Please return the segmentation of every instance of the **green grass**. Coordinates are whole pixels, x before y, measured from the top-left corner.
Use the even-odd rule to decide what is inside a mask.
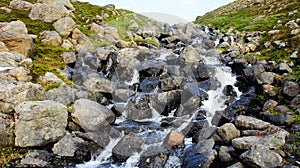
[[[26,156],[26,154],[30,152],[31,150],[28,148],[22,148],[11,146],[7,147],[0,147],[0,167],[4,167],[9,165],[8,164],[13,162],[17,162]]]

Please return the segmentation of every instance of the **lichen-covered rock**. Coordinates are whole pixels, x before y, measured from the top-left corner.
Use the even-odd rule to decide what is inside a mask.
[[[62,18],[53,23],[53,25],[56,30],[60,35],[65,36],[69,36],[71,32],[75,29],[76,25],[75,21],[70,17],[65,17],[63,18]]]
[[[29,82],[25,83],[21,82],[11,83],[5,82],[0,82],[0,112],[8,114],[12,114],[15,106],[21,103],[26,101],[39,100],[44,100],[45,96],[45,92],[44,88],[40,85],[38,84],[34,84]]]
[[[75,99],[75,90],[67,85],[66,84],[62,84],[57,88],[56,88],[49,90],[46,94],[46,99],[48,100],[52,100],[59,103],[66,105],[70,105],[70,104],[74,103]]]
[[[80,100],[76,100],[74,104],[72,116],[76,119],[75,120],[84,130],[89,131],[98,131],[102,128],[107,126],[115,120],[115,116],[113,112],[105,107],[93,101],[85,99],[78,99]]]
[[[51,167],[51,161],[53,158],[53,154],[52,154],[45,150],[33,150],[33,151],[27,154],[25,158],[21,160],[21,163],[16,167],[40,167],[42,168]]]
[[[13,34],[22,35],[28,35],[28,32],[26,26],[22,21],[18,20],[17,21],[13,21],[6,24],[5,26],[0,28],[0,31],[2,31]]]
[[[236,138],[240,136],[240,131],[237,129],[236,128],[232,123],[227,123],[222,126],[218,128],[218,133],[223,140],[224,141],[227,143],[230,143],[232,139]]]
[[[63,5],[68,9],[72,11],[76,10],[75,9],[70,1],[71,0],[38,0],[37,2],[39,3],[51,5]]]
[[[75,135],[70,134],[65,136],[62,139],[55,144],[54,143],[53,150],[52,148],[54,154],[56,154],[60,156],[66,156],[73,157],[75,156],[75,152],[81,148],[83,148],[86,144],[86,142],[81,138],[75,136]]]
[[[33,5],[30,13],[29,16],[32,20],[42,20],[46,22],[52,22],[69,15],[69,11],[67,9],[64,5],[51,5],[45,4],[37,3]]]
[[[9,75],[13,77],[19,81],[25,82],[29,82],[32,78],[30,75],[30,71],[29,70],[22,67],[17,67],[15,68],[14,68],[9,71]]]
[[[299,94],[300,90],[300,89],[299,85],[295,82],[291,81],[286,81],[284,85],[283,91],[284,93],[285,94],[289,96],[293,97]]]
[[[254,129],[261,130],[265,129],[269,127],[270,123],[263,121],[262,120],[247,116],[240,115],[240,117],[239,115],[235,121],[235,125],[239,128],[247,129],[251,129],[256,130]]]
[[[30,101],[24,102],[20,104],[15,107],[15,136],[16,134],[15,144],[16,146],[25,147],[33,147],[42,146],[56,141],[63,136],[66,132],[67,121],[68,115],[67,108],[63,105],[59,103],[52,101],[47,100],[45,101]]]
[[[180,56],[180,58],[181,58],[187,63],[193,63],[198,62],[202,59],[201,58],[197,51],[191,46],[187,46],[183,51]]]
[[[29,2],[22,0],[12,0],[10,3],[10,7],[14,9],[25,10],[30,10],[32,8],[33,4]]]
[[[62,39],[59,34],[55,31],[44,31],[39,34],[41,35],[43,39],[41,41],[42,43],[51,44],[55,46],[60,45],[62,43]]]
[[[117,89],[117,85],[114,82],[104,78],[88,78],[84,83],[84,85],[87,89],[88,90],[93,93],[108,93],[113,94],[113,92]]]
[[[249,166],[252,167],[278,167],[282,165],[283,161],[282,157],[278,154],[270,150],[266,147],[263,145],[258,144],[258,145],[255,146],[241,155],[240,154],[240,158]]]

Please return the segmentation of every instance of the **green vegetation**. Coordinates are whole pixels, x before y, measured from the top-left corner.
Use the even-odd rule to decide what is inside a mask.
[[[26,154],[30,152],[30,149],[28,148],[22,148],[10,146],[8,147],[0,147],[0,156],[1,154],[0,161],[0,167],[3,167],[8,166],[9,163],[15,162],[25,157]]]

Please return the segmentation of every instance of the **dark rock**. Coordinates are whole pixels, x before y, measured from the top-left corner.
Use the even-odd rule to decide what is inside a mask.
[[[232,160],[233,160],[233,159],[230,154],[229,152],[230,152],[228,147],[224,146],[221,146],[219,153],[219,158],[221,161],[222,162],[228,162]]]
[[[271,72],[262,72],[264,73],[260,73],[258,74],[256,80],[257,78],[257,83],[260,84],[272,84],[274,80],[275,76],[275,73]]]
[[[283,161],[282,157],[278,154],[270,150],[266,147],[260,144],[253,147],[249,150],[242,154],[240,157],[245,164],[251,167],[277,167],[282,165]]]
[[[129,134],[127,135],[126,135],[118,142],[116,146],[112,149],[113,155],[115,157],[120,161],[125,161],[136,152],[140,152],[142,150],[141,147],[143,143],[143,140],[135,135],[136,134]]]
[[[209,72],[208,71],[208,70],[205,63],[201,62],[197,63],[199,64],[193,64],[192,67],[191,67],[196,80],[199,81],[203,81],[209,79],[211,77]]]
[[[169,156],[169,152],[164,148],[160,146],[150,146],[146,151],[141,154],[142,156],[139,162],[139,166],[137,167],[150,168],[154,167],[159,168],[163,168],[167,161]]]
[[[137,96],[133,96],[128,102],[126,108],[128,111],[127,117],[130,119],[134,120],[151,119],[153,116],[152,109],[150,109],[149,104],[149,96],[147,95],[135,95]]]
[[[198,141],[207,140],[205,139],[210,139],[213,135],[217,133],[217,127],[211,126],[209,126],[209,127],[201,129],[201,131],[199,133]]]
[[[139,90],[141,92],[151,92],[158,87],[159,81],[153,78],[149,78],[147,77],[140,83]]]
[[[271,109],[274,109],[277,105],[279,103],[274,100],[270,99],[271,100],[267,100],[264,104],[263,107],[263,111],[266,112],[267,112]]]
[[[292,108],[296,108],[296,107],[300,106],[300,95],[298,95],[291,101],[290,105]]]
[[[239,162],[237,163],[236,163],[232,165],[227,167],[228,168],[244,168],[243,164]]]
[[[182,83],[183,79],[183,77],[171,76],[173,77],[169,77],[161,80],[161,89],[164,91],[169,91],[179,89]]]
[[[13,117],[10,116],[5,114],[0,113],[0,145],[1,147],[10,145],[10,144],[14,143],[13,141],[14,133],[12,128],[13,126]]]
[[[129,98],[135,94],[135,92],[131,90],[127,89],[117,89],[116,91],[115,89],[113,96],[113,100],[119,102],[126,102]]]
[[[33,150],[33,151],[27,154],[25,158],[21,160],[21,163],[16,166],[18,167],[50,167],[53,160],[54,155],[45,150]]]
[[[150,101],[151,107],[155,109],[159,114],[167,116],[169,115],[169,113],[173,112],[178,110],[182,100],[181,93],[181,91],[177,90],[172,91],[155,94],[150,95]]]
[[[200,82],[198,82],[199,89],[200,88],[207,91],[210,90],[215,90],[219,87],[221,86],[221,82],[213,78],[208,79]]]
[[[282,126],[282,125],[285,126],[291,125],[294,120],[293,116],[292,116],[288,114],[270,114],[267,119],[272,123],[275,125]]]

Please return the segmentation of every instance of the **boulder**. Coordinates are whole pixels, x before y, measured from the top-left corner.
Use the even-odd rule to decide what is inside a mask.
[[[94,50],[95,46],[94,45],[86,35],[79,30],[80,29],[75,28],[73,32],[71,33],[72,35],[72,39],[76,40],[74,44],[74,46],[76,50],[77,51],[86,50],[91,51],[89,50]]]
[[[291,102],[290,105],[291,107],[295,108],[299,106],[300,106],[300,94],[296,96],[295,97]]]
[[[75,9],[70,1],[71,0],[37,0],[38,3],[46,4],[51,5],[62,5],[66,7],[68,9],[72,11],[75,11]]]
[[[12,114],[15,106],[21,103],[26,101],[39,100],[44,100],[45,96],[45,92],[44,88],[40,85],[38,84],[34,84],[29,82],[25,83],[21,82],[10,83],[4,82],[0,82],[0,112],[8,114]]]
[[[65,17],[69,15],[69,11],[67,9],[64,5],[51,5],[45,4],[37,3],[33,5],[30,13],[29,16],[32,20],[42,20],[46,22],[53,22],[61,18]]]
[[[0,147],[6,146],[10,145],[14,143],[13,141],[14,133],[13,135],[13,130],[14,122],[12,117],[8,115],[0,113]]]
[[[73,49],[74,49],[74,45],[68,40],[63,40],[61,47],[62,47],[68,50]]]
[[[223,146],[221,146],[220,149],[219,153],[219,157],[221,162],[230,162],[232,159],[233,161],[233,159],[230,154],[229,147]]]
[[[263,121],[262,120],[247,116],[240,115],[240,117],[239,115],[235,121],[235,125],[239,128],[247,129],[258,130],[263,130],[269,127],[270,123]]]
[[[181,147],[185,146],[184,145],[184,135],[176,130],[172,130],[166,137],[163,143],[164,146],[166,146],[166,148]]]
[[[52,148],[54,154],[61,156],[63,156],[74,157],[76,152],[76,151],[83,150],[86,145],[86,142],[81,138],[74,136],[76,135],[70,134],[65,136],[55,144],[54,143],[53,150]]]
[[[75,29],[76,25],[75,21],[70,17],[66,17],[59,19],[55,22],[53,24],[54,27],[59,34],[63,36],[67,36],[67,38],[74,29]]]
[[[275,73],[271,72],[262,72],[264,73],[260,73],[258,74],[256,79],[258,84],[272,84],[275,78]]]
[[[5,43],[4,43],[0,41],[0,52],[8,52],[10,50],[6,47]]]
[[[98,131],[102,128],[103,128],[110,125],[109,124],[114,122],[115,118],[115,117],[114,113],[105,107],[93,101],[86,99],[80,99],[75,101],[72,114],[72,117],[74,117],[76,123],[80,125],[84,130],[89,131]]]
[[[289,65],[285,63],[281,63],[277,66],[277,70],[282,73],[292,73],[293,71],[289,66]]]
[[[18,67],[14,68],[10,70],[9,71],[9,75],[13,77],[19,81],[25,82],[29,82],[32,78],[30,75],[30,70],[26,69],[23,67]]]
[[[241,155],[240,156],[241,160],[247,165],[251,167],[278,167],[282,165],[283,161],[282,157],[278,154],[270,150],[266,147],[263,145],[258,144],[258,145],[255,146]]]
[[[46,44],[50,44],[56,46],[60,45],[62,43],[62,39],[59,34],[55,31],[44,31],[39,34],[43,37],[42,38],[41,42]]]
[[[30,152],[21,160],[21,163],[16,167],[39,167],[44,168],[51,167],[51,162],[53,158],[53,154],[50,153],[46,150],[34,150]]]
[[[135,153],[139,153],[142,149],[142,145],[144,142],[143,140],[134,134],[130,133],[130,134],[124,136],[115,146],[112,150],[113,156],[114,156],[120,161],[125,161],[131,156]]]
[[[33,147],[42,146],[58,140],[65,135],[66,131],[67,121],[68,115],[67,108],[63,105],[59,103],[52,101],[47,100],[45,101],[30,101],[24,102],[20,104],[15,107],[15,134],[16,136],[15,141],[15,145],[21,147]]]
[[[71,105],[75,100],[75,90],[67,85],[66,84],[62,84],[57,88],[56,88],[49,90],[46,94],[46,99],[48,100],[52,100],[59,103],[63,104],[67,106],[67,105]]]
[[[46,72],[44,76],[40,76],[39,79],[42,83],[53,83],[51,84],[58,83],[62,83],[64,82],[53,73],[51,72]]]
[[[108,93],[113,94],[113,93],[117,88],[117,84],[112,81],[109,80],[104,78],[88,78],[83,84],[87,89],[88,90],[93,93]]]
[[[274,109],[278,104],[278,102],[274,100],[270,99],[271,100],[267,100],[264,104],[263,107],[263,111],[266,112],[267,112],[271,109]]]
[[[293,97],[299,94],[300,90],[300,89],[299,85],[295,82],[291,81],[287,81],[284,83],[283,92],[283,93],[291,97]]]
[[[67,64],[72,63],[74,63],[76,60],[76,56],[75,52],[64,52],[62,55],[63,58],[65,63]]]
[[[240,136],[240,131],[237,129],[236,128],[232,123],[227,123],[222,126],[218,128],[218,133],[223,140],[224,141],[227,143],[230,143],[232,139],[236,138]]]
[[[31,37],[27,35],[10,33],[6,32],[0,31],[0,41],[4,43],[5,45],[9,50],[19,52],[19,53],[25,55],[23,56],[29,57],[33,56],[35,52],[35,46],[32,37]]]
[[[116,91],[115,89],[113,96],[113,100],[119,102],[117,101],[122,102],[127,102],[128,99],[135,94],[135,92],[131,90],[127,89],[117,89]]]
[[[263,92],[268,94],[270,96],[276,96],[278,93],[278,91],[275,86],[269,84],[265,84],[261,87],[263,87]]]
[[[203,60],[202,59],[196,50],[191,46],[187,46],[180,55],[180,59],[181,57],[185,62],[186,63],[195,63],[201,61],[199,60]]]
[[[236,163],[232,165],[227,167],[228,168],[244,168],[243,164],[239,162]]]
[[[12,0],[10,3],[10,8],[21,10],[30,10],[32,8],[33,4],[29,2],[22,0]]]
[[[8,23],[4,26],[0,28],[0,31],[6,32],[11,34],[22,35],[28,35],[28,32],[26,26],[22,21],[18,20],[17,21],[13,21]]]

